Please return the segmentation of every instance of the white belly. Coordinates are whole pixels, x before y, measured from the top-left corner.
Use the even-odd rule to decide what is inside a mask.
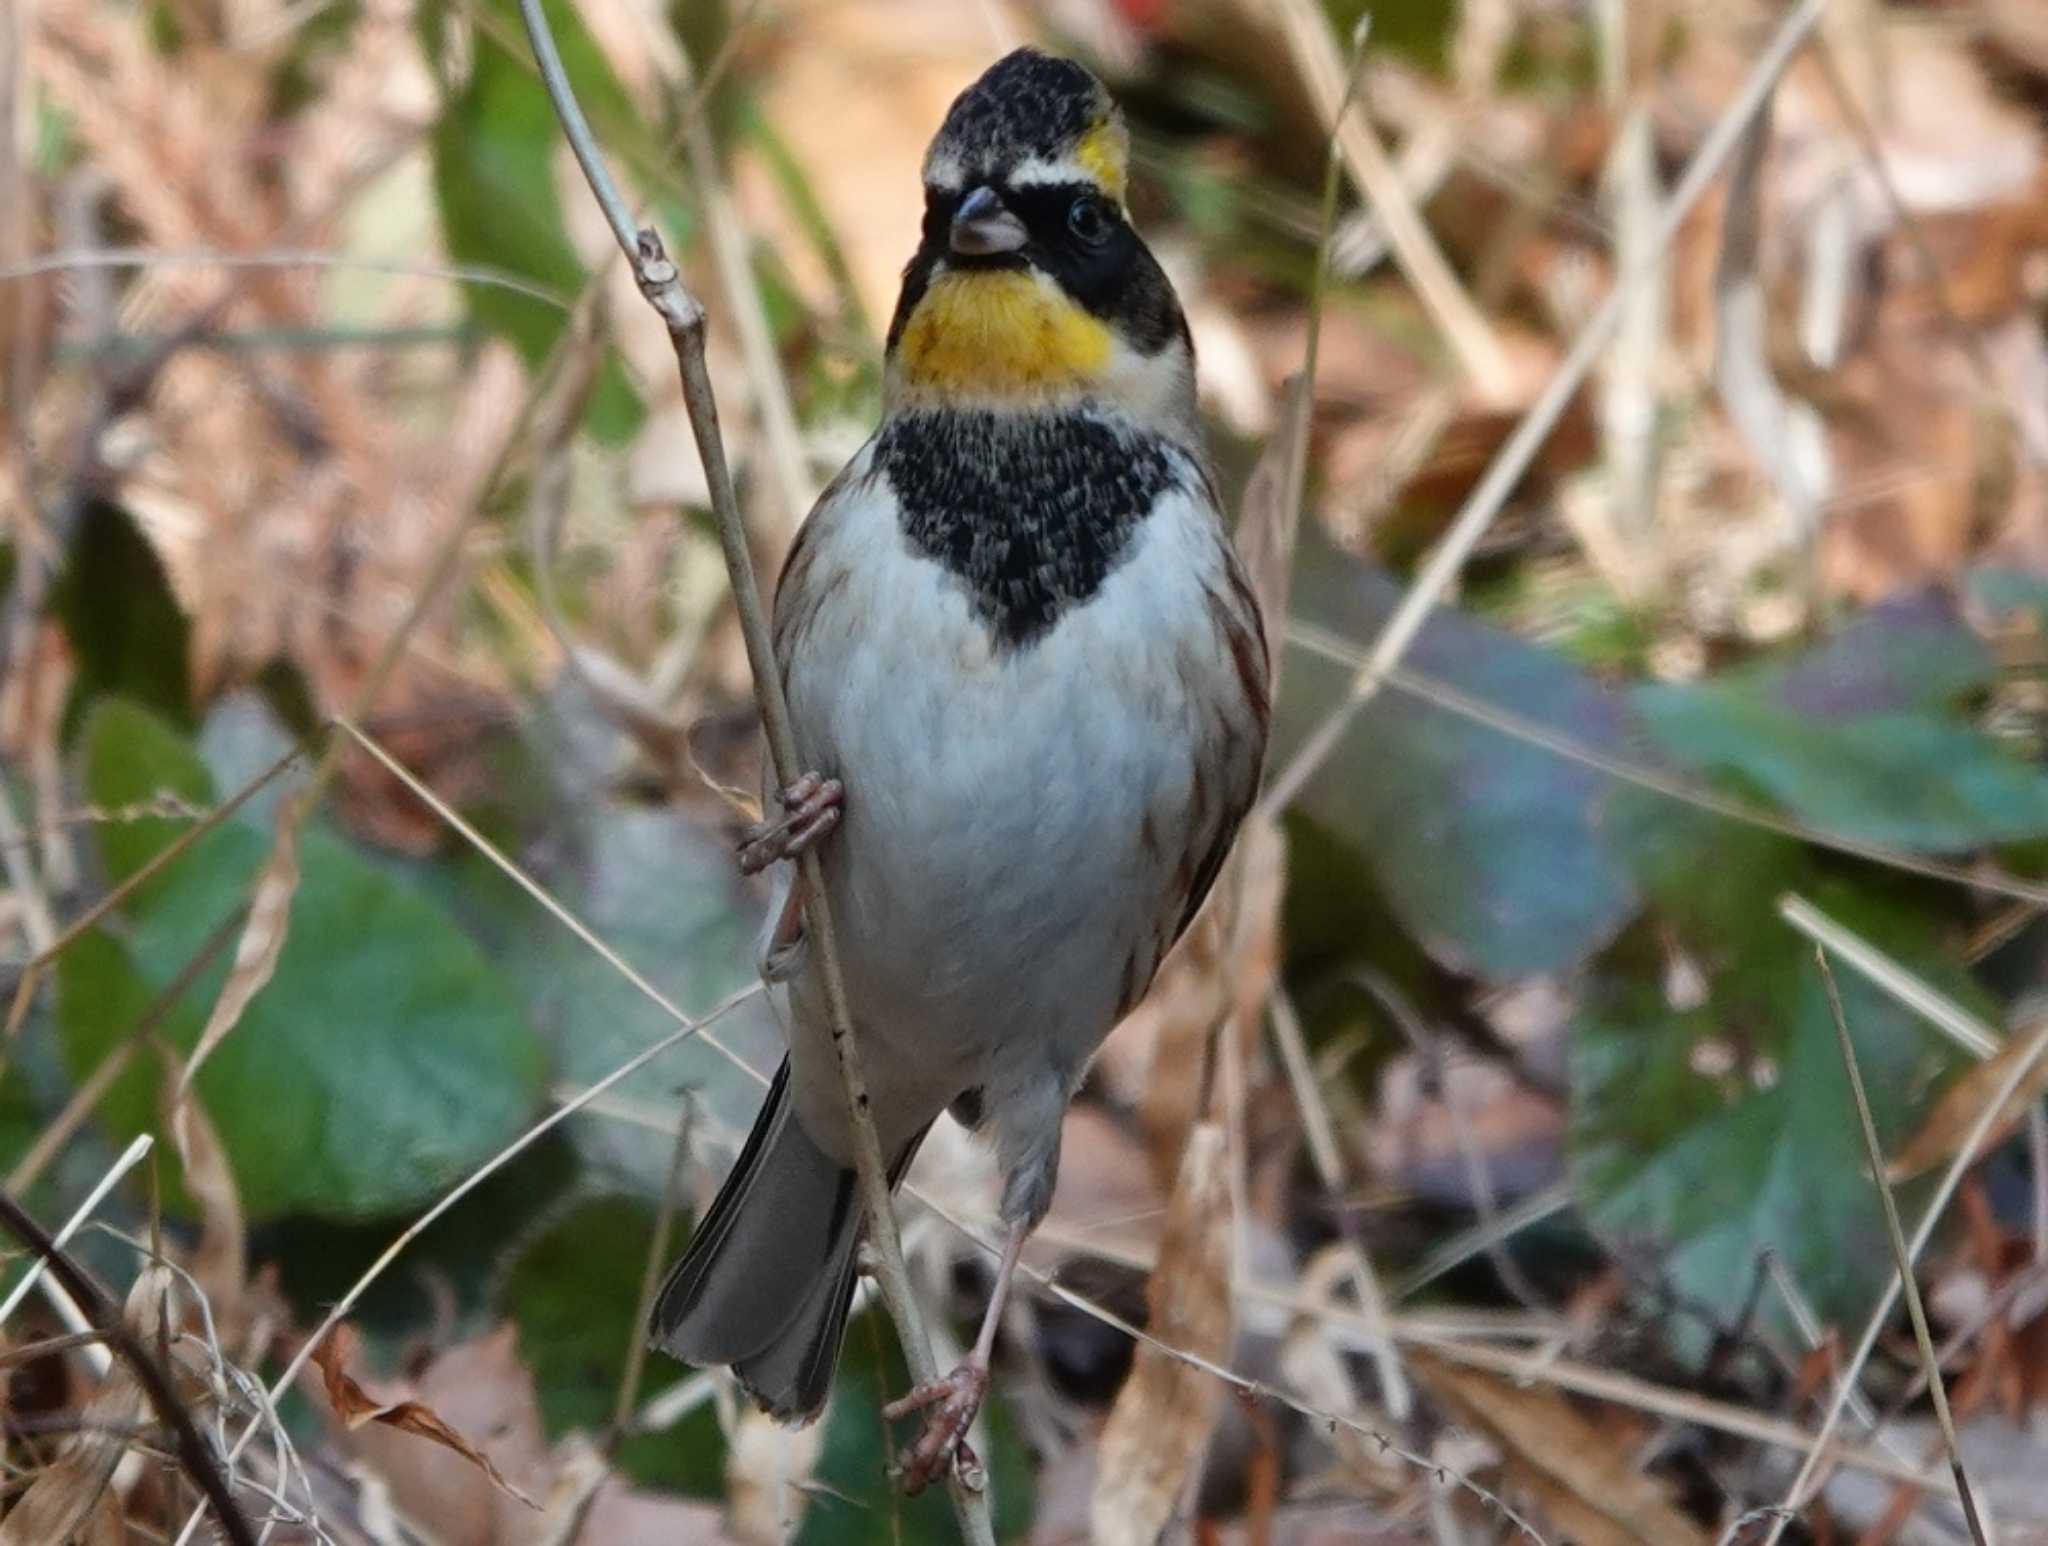
[[[789,663],[791,704],[805,762],[845,780],[844,822],[822,852],[841,955],[885,1146],[903,1142],[964,1089],[1055,1068],[1069,1086],[1112,1024],[1136,954],[1150,962],[1186,834],[1165,829],[1159,813],[1188,809],[1201,718],[1188,663],[1214,657],[1199,589],[1215,559],[1212,518],[1171,495],[1137,532],[1128,559],[1044,638],[1021,649],[999,650],[946,570],[908,550],[886,494],[845,508],[829,550],[855,559]],[[797,1096],[814,1135],[837,1130],[840,1097],[828,1047],[822,1057],[798,1055]]]

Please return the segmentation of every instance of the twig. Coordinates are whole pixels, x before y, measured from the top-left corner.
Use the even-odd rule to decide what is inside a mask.
[[[1962,1461],[1945,1388],[1892,1192],[1886,1181],[1884,1159],[1839,992],[1824,946],[1815,946],[1815,958],[1821,972],[1850,1087],[1873,1184],[1879,1198],[1899,1278],[1966,1523],[1975,1546],[1988,1546]]]
[[[88,1315],[105,1340],[134,1371],[161,1423],[173,1435],[180,1464],[205,1498],[230,1546],[256,1546],[256,1537],[231,1494],[226,1474],[176,1395],[168,1375],[132,1333],[95,1284],[63,1254],[56,1242],[12,1199],[0,1193],[0,1225],[27,1246]]]
[[[1908,1267],[1925,1247],[1967,1169],[1975,1162],[1980,1148],[2005,1111],[2014,1093],[2048,1054],[2048,1023],[2044,1023],[1994,1091],[1956,1152],[1919,1221],[1907,1248]],[[1843,1372],[1820,1429],[1817,1442],[1787,1491],[1783,1506],[1794,1514],[1810,1500],[1812,1483],[1829,1452],[1828,1443],[1839,1424],[1846,1402],[1890,1315],[1900,1288],[1900,1277],[1892,1277],[1869,1316],[1857,1348]],[[1777,1546],[1790,1515],[1777,1518],[1763,1546]],[[1789,917],[1799,899],[1791,896],[1780,901],[1780,915]]]
[[[723,451],[714,396],[705,363],[703,309],[685,289],[655,230],[635,228],[578,105],[539,0],[520,0],[520,8],[548,94],[586,180],[635,272],[640,289],[670,332],[695,440],[705,469],[776,779],[787,786],[800,775],[795,743],[741,516]],[[930,1382],[938,1373],[905,1265],[884,1158],[873,1123],[818,856],[807,852],[800,858],[807,930],[827,1002],[880,1284],[915,1384]],[[957,1465],[948,1474],[949,1491],[963,1534],[974,1546],[994,1546],[986,1497],[969,1488]]]
[[[1504,504],[1619,325],[1638,271],[1622,273],[1538,398],[1503,445],[1374,644],[1347,697],[1300,746],[1287,766],[1270,781],[1260,806],[1267,815],[1286,808],[1327,758],[1359,710],[1372,698],[1418,634],[1425,619]],[[1827,0],[1800,0],[1752,71],[1743,89],[1706,137],[1666,205],[1643,261],[1656,261],[1670,245],[1683,222],[1734,149],[1749,122],[1769,98],[1779,78],[1825,9]]]

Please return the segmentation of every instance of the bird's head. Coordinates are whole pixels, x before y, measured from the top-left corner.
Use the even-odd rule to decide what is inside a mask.
[[[1169,281],[1126,217],[1128,138],[1120,112],[1102,84],[1079,64],[1022,48],[1001,59],[955,100],[927,153],[923,167],[926,207],[920,246],[908,266],[887,344],[891,407],[1054,407],[1088,398],[1155,427],[1187,433],[1193,425],[1193,361],[1187,326]]]

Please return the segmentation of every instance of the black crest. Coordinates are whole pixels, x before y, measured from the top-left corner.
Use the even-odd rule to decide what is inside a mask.
[[[1103,86],[1084,66],[1028,48],[1020,48],[995,63],[954,101],[933,143],[931,157],[956,159],[970,181],[1035,156],[1054,159],[1112,111],[1111,99]]]

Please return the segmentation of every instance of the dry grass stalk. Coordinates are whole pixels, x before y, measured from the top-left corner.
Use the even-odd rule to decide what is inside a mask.
[[[1331,712],[1269,783],[1260,805],[1268,813],[1286,808],[1331,753],[1360,708],[1372,698],[1415,639],[1427,615],[1455,579],[1468,555],[1497,515],[1618,328],[1636,273],[1623,273],[1537,398],[1498,452],[1375,643],[1344,702]],[[1733,152],[1748,125],[1769,100],[1779,78],[1825,9],[1826,0],[1802,0],[1781,22],[1769,47],[1753,67],[1743,88],[1707,134],[1666,205],[1646,257],[1655,259],[1668,249],[1685,218]]]
[[[1158,1262],[1148,1288],[1150,1336],[1140,1347],[1100,1442],[1098,1478],[1091,1506],[1092,1540],[1099,1546],[1152,1546],[1177,1510],[1208,1441],[1223,1388],[1185,1355],[1220,1363],[1231,1347],[1234,1222],[1226,1135],[1220,1122],[1203,1121],[1189,1133],[1165,1219]]]
[[[0,1524],[0,1546],[46,1546],[69,1539],[93,1514],[113,1484],[115,1471],[128,1451],[128,1438],[143,1424],[150,1411],[150,1398],[134,1371],[123,1364],[109,1373],[80,1413],[78,1430],[65,1444],[54,1461],[40,1472]],[[165,1309],[173,1281],[169,1269],[156,1265],[146,1267],[131,1288],[123,1314],[131,1333],[144,1346],[155,1342],[166,1325]]]
[[[1973,1491],[1964,1468],[1943,1381],[1912,1264],[1900,1224],[1896,1204],[1885,1176],[1883,1154],[1838,989],[1824,948],[1816,945],[1815,958],[1822,975],[1873,1184],[1879,1199],[1901,1286],[1956,1487],[1974,1546],[1988,1546]]]
[[[1414,204],[1404,182],[1369,123],[1359,114],[1344,111],[1351,98],[1344,55],[1321,8],[1304,0],[1270,0],[1270,14],[1283,32],[1293,60],[1343,158],[1346,170],[1376,211],[1393,254],[1481,396],[1501,391],[1513,375],[1509,359],[1485,316],[1466,293]]]
[[[256,1538],[232,1494],[231,1459],[224,1465],[200,1434],[173,1383],[170,1373],[112,1307],[95,1283],[80,1270],[14,1199],[0,1192],[0,1227],[29,1249],[71,1301],[79,1315],[88,1320],[138,1382],[158,1423],[169,1431],[178,1464],[203,1495],[189,1526],[211,1513],[228,1546],[256,1546]]]
[[[1831,1457],[1830,1444],[1852,1392],[1897,1302],[1902,1286],[1927,1244],[1968,1168],[1974,1163],[2014,1093],[2048,1057],[2048,1024],[2044,1024],[2028,1042],[2026,1053],[2007,1069],[1997,1088],[1989,1093],[1979,1117],[1964,1137],[1905,1247],[1905,1264],[1888,1281],[1840,1378],[1812,1448],[1785,1494],[1781,1509],[1765,1539],[1764,1546],[1777,1546],[1789,1521],[1809,1504],[1818,1491],[1820,1473]],[[1780,914],[1794,923],[1804,904],[1800,898],[1789,896],[1780,902]]]
[[[298,840],[300,828],[310,809],[310,799],[299,793],[280,802],[271,853],[253,886],[246,918],[229,974],[183,1067],[169,1099],[169,1124],[181,1157],[189,1167],[192,1162],[194,1141],[186,1117],[197,1072],[237,1024],[245,1010],[274,974],[287,938],[290,910],[300,879]]]

